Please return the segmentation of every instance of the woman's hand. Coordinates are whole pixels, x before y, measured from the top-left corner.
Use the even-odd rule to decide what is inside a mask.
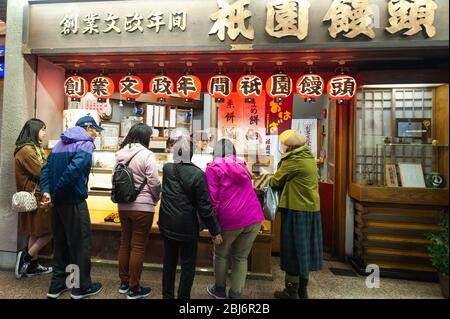
[[[49,207],[51,203],[51,197],[49,193],[44,193],[41,198],[40,206],[43,207]]]
[[[324,163],[324,159],[322,157],[318,157],[320,158],[316,159],[316,165],[319,166],[323,165]]]
[[[220,235],[222,234],[218,234],[218,235],[213,237],[212,239],[214,244],[217,245],[218,245],[222,244],[223,240],[222,236]]]

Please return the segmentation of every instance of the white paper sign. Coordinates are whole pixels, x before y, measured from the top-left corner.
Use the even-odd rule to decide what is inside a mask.
[[[160,106],[159,109],[159,127],[164,127],[165,115],[165,106]]]
[[[279,135],[266,135],[265,139],[266,147],[266,155],[270,155],[273,156],[273,165],[274,163],[273,169],[277,170],[276,169],[278,164],[281,159],[282,155],[279,142]]]
[[[403,187],[409,187],[426,188],[423,171],[422,164],[420,163],[398,163],[401,181]]]
[[[299,132],[304,134],[306,138],[306,145],[309,147],[313,154],[316,159],[317,159],[317,119],[293,119],[292,122],[292,128],[298,130]]]
[[[64,110],[63,113],[63,131],[67,130],[69,128],[74,127],[77,121],[82,117],[86,116],[90,116],[94,118],[97,124],[99,124],[99,117],[97,111],[93,110],[85,109],[72,109],[68,110]]]
[[[176,126],[176,109],[170,109],[170,114],[169,125],[171,128],[175,128]]]
[[[147,113],[146,124],[150,126],[153,126],[153,105],[147,105]]]
[[[154,108],[153,117],[154,126],[157,127],[159,126],[159,107],[158,105],[154,105],[153,108]]]

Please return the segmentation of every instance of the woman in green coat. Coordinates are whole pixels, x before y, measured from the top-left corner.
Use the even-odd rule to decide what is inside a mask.
[[[276,172],[269,182],[272,188],[281,192],[279,207],[281,214],[280,263],[282,269],[285,273],[285,289],[274,294],[277,299],[308,299],[307,290],[310,271],[322,270],[323,246],[319,191],[318,190],[318,173],[315,159],[311,151],[305,144],[306,140],[304,135],[294,130],[287,130],[280,135],[279,139],[283,148],[284,154],[279,164]]]

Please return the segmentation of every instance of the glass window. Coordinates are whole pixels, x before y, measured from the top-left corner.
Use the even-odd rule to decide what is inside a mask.
[[[421,163],[425,174],[432,171],[433,155],[432,149],[422,146],[431,144],[431,134],[433,107],[433,88],[403,88],[381,89],[361,87],[356,95],[355,120],[354,155],[353,182],[381,186],[385,185],[385,165],[403,162]],[[420,147],[403,144],[425,144]],[[399,128],[406,132],[397,132]],[[400,133],[407,137],[400,138]]]

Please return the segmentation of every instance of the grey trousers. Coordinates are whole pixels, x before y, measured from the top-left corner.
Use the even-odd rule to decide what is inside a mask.
[[[222,232],[223,242],[221,245],[214,247],[214,263],[215,281],[216,287],[225,288],[229,265],[228,265],[230,258],[232,263],[231,270],[231,283],[230,287],[231,293],[239,297],[245,285],[247,270],[248,257],[251,251],[254,242],[261,227],[261,221],[259,223],[235,230]]]

